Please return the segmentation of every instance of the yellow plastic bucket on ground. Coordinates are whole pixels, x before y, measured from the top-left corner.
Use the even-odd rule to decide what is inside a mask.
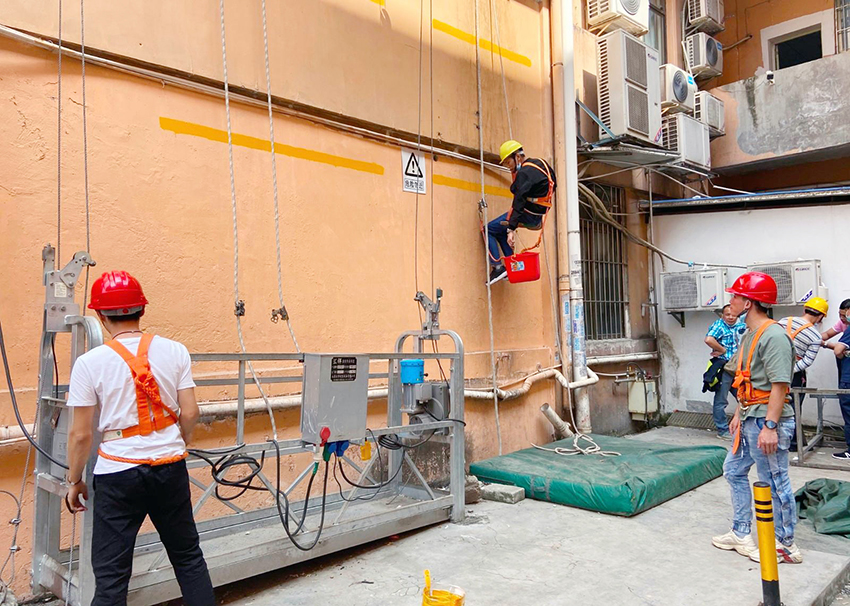
[[[464,606],[465,592],[461,589],[454,586],[448,586],[432,588],[431,583],[430,570],[425,570],[425,587],[423,591],[423,597],[422,606]]]

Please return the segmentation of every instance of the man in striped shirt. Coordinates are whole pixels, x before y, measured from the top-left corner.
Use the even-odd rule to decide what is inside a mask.
[[[787,317],[780,320],[779,324],[786,329],[787,334],[793,340],[796,358],[792,380],[791,387],[806,387],[807,382],[806,371],[814,361],[822,345],[821,331],[816,327],[821,324],[828,311],[828,303],[820,297],[813,297],[806,302],[804,309],[803,317]],[[797,450],[796,429],[791,440],[790,448],[792,452]],[[804,396],[800,395],[800,401],[801,407]]]

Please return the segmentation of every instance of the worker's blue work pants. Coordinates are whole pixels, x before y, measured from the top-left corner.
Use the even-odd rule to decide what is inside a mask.
[[[850,396],[846,395],[839,395],[838,397],[841,411],[844,422],[844,436],[848,452],[850,452]],[[839,389],[850,389],[850,382],[841,381],[839,384]]]
[[[765,418],[748,417],[741,422],[741,441],[737,453],[729,452],[724,462],[723,473],[731,488],[733,515],[732,529],[739,535],[744,536],[751,533],[753,501],[749,478],[750,468],[755,464],[759,480],[768,483],[771,489],[776,539],[787,547],[794,542],[794,532],[797,521],[796,504],[788,473],[790,441],[795,425],[793,416],[780,418],[777,429],[778,447],[776,453],[769,455],[764,454],[757,444],[758,436],[764,425]]]
[[[728,422],[726,414],[726,410],[728,403],[728,396],[733,380],[733,376],[725,371],[721,370],[718,377],[719,384],[715,393],[713,404],[713,418],[718,434],[728,434],[729,430]]]
[[[506,213],[489,222],[488,227],[490,263],[493,267],[502,263],[501,257],[510,257],[514,252],[511,246],[508,244],[507,237],[508,225],[507,227],[508,214]],[[543,217],[526,213],[523,213],[521,218],[520,225],[527,228],[535,229],[540,226]]]
[[[94,481],[94,511],[92,541],[92,563],[95,579],[95,594],[91,606],[113,606],[126,604],[136,537],[145,518],[149,516],[161,539],[182,591],[183,603],[187,606],[214,606],[216,602],[211,581],[199,542],[199,537],[193,517],[188,474],[185,460],[174,463],[155,466],[141,465],[116,473],[96,475]]]

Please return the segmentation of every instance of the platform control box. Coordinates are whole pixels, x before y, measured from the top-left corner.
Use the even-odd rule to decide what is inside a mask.
[[[330,442],[364,439],[366,432],[369,375],[369,356],[364,354],[309,354],[304,354],[303,394],[301,417],[302,442],[319,445],[324,441]],[[329,429],[329,436],[323,440],[323,428]]]

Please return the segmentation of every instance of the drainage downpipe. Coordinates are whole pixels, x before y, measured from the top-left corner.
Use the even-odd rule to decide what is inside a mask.
[[[591,433],[589,397],[584,382],[589,376],[586,359],[585,324],[582,278],[580,224],[578,185],[575,68],[573,3],[566,0],[552,0],[553,90],[556,123],[555,134],[556,168],[561,185],[556,205],[557,213],[559,278],[558,283],[563,343],[571,343],[571,375],[576,386],[574,396],[577,429],[583,433]]]

